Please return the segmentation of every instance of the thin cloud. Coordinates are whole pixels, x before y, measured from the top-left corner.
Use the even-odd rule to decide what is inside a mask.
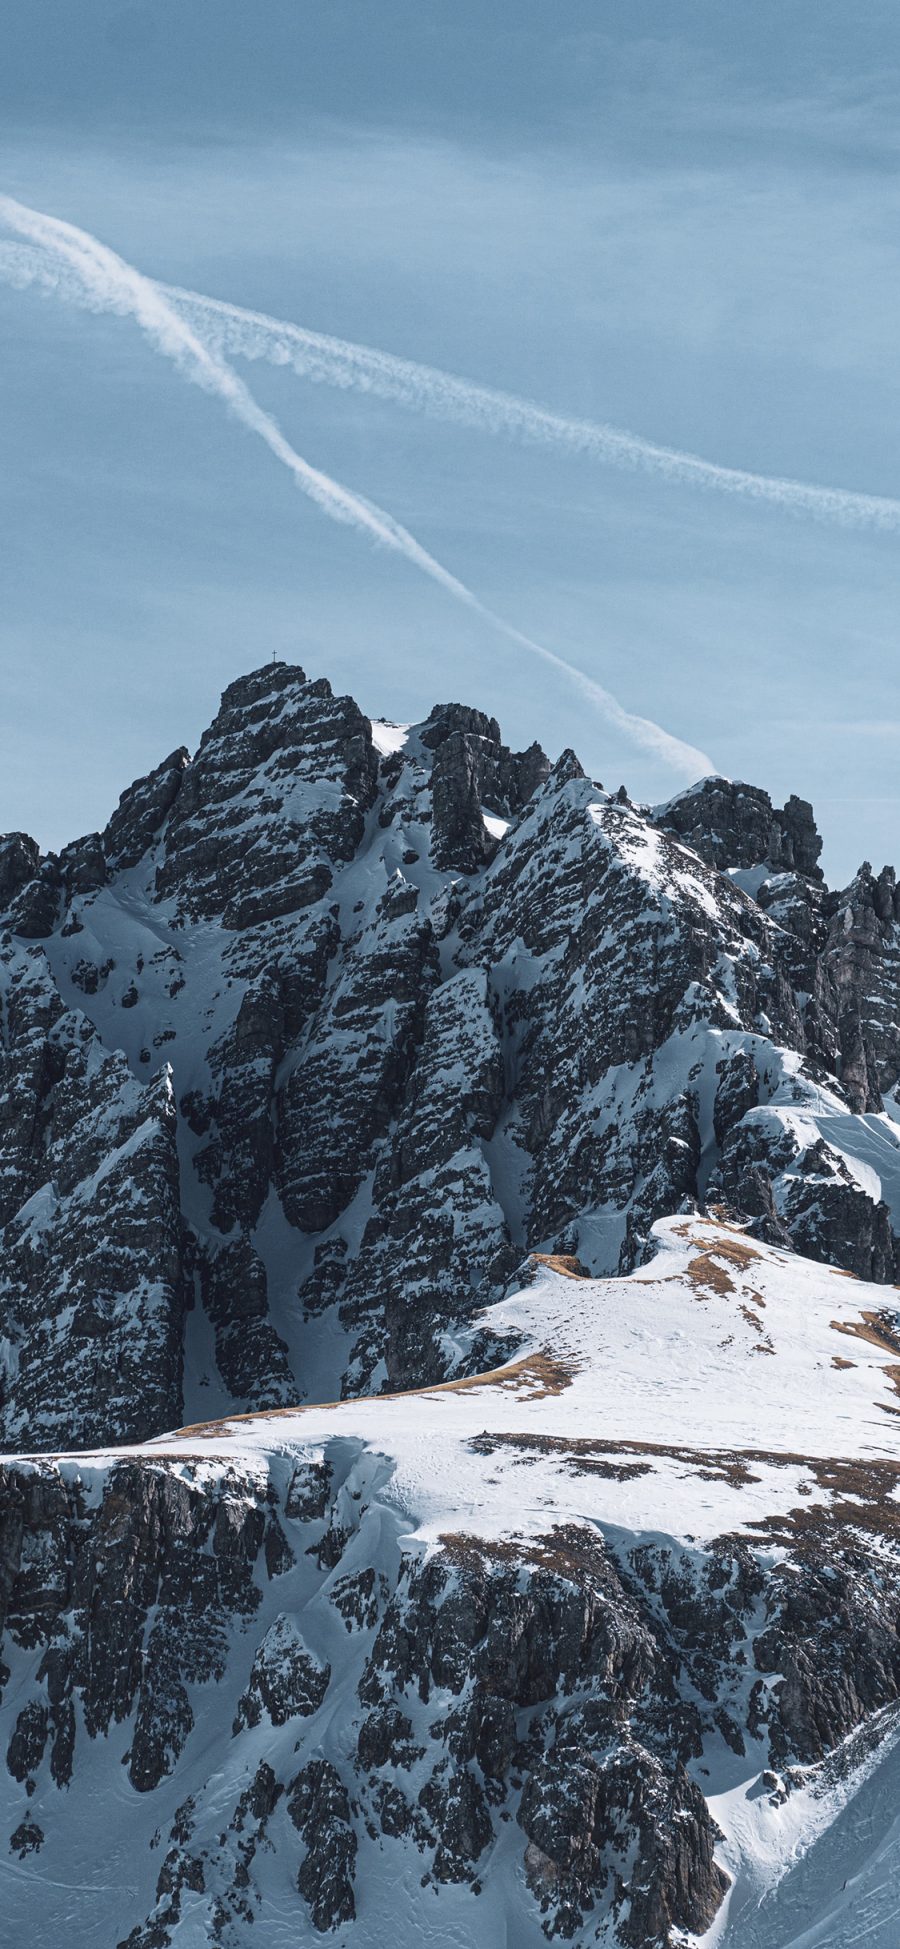
[[[148,279],[88,232],[0,194],[0,221],[44,259],[35,273],[43,287],[65,300],[134,318],[151,343],[190,381],[221,400],[233,416],[261,438],[307,496],[332,519],[360,530],[375,542],[403,556],[450,595],[526,651],[563,673],[625,736],[691,780],[714,769],[706,755],[647,718],[627,711],[612,694],[569,662],[519,630],[488,607],[387,512],[311,465],[290,445],[274,418],[264,411],[218,350],[205,341],[175,303],[170,290]],[[30,282],[27,257],[14,248],[0,263],[0,274],[19,287]]]
[[[774,504],[788,511],[847,526],[897,530],[900,526],[900,500],[724,466],[686,451],[665,446],[613,425],[558,414],[526,398],[480,385],[459,376],[361,344],[340,339],[176,287],[164,287],[179,311],[232,355],[284,365],[311,381],[368,393],[473,429],[584,455],[611,466],[658,475],[673,483]]]
[[[156,287],[204,343],[224,354],[286,367],[311,382],[370,395],[483,432],[579,454],[617,468],[652,474],[676,484],[773,505],[786,512],[842,526],[896,532],[900,527],[900,500],[727,466],[680,449],[671,448],[606,423],[562,415],[528,399],[353,341],[348,341],[176,286],[162,284]],[[52,282],[52,271],[36,252],[0,246],[0,277],[19,285]]]

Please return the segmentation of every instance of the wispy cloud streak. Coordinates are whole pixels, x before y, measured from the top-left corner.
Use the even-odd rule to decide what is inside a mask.
[[[221,400],[237,419],[261,438],[307,496],[330,518],[357,528],[375,542],[401,555],[466,607],[519,646],[559,671],[624,735],[691,780],[714,769],[706,755],[647,718],[627,711],[612,694],[577,668],[490,609],[387,512],[303,460],[287,440],[273,417],[264,411],[215,346],[209,345],[175,304],[170,290],[148,279],[86,231],[0,194],[0,221],[22,241],[0,254],[0,275],[19,287],[34,281],[64,299],[133,318],[156,349],[171,360],[187,379]]]
[[[900,500],[723,465],[604,423],[560,414],[526,398],[477,383],[435,367],[329,335],[178,286],[159,285],[170,303],[206,343],[224,354],[288,367],[306,380],[344,390],[354,390],[481,431],[586,456],[615,467],[654,474],[676,484],[771,504],[786,512],[844,526],[895,531],[900,530]],[[48,268],[38,253],[0,247],[0,277],[22,284],[48,281]]]
[[[900,528],[900,499],[829,487],[722,465],[685,451],[670,448],[605,423],[562,415],[526,398],[478,384],[455,374],[359,344],[320,334],[303,327],[177,287],[167,289],[179,312],[230,355],[288,366],[307,380],[367,393],[484,432],[582,455],[618,468],[658,475],[671,483],[772,504],[785,511],[847,526],[894,530]]]

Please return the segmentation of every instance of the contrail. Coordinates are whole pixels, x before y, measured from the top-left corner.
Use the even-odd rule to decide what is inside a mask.
[[[675,483],[774,504],[789,512],[847,526],[894,530],[900,528],[900,500],[729,467],[606,424],[559,414],[517,395],[478,384],[438,368],[335,337],[175,286],[159,287],[180,316],[189,321],[205,342],[223,353],[287,366],[308,380],[345,390],[353,389],[486,432],[585,455],[616,467],[655,474]],[[47,270],[38,253],[0,247],[0,276],[14,283],[47,282]]]
[[[423,547],[393,516],[307,463],[288,442],[274,418],[266,413],[220,354],[206,345],[174,306],[166,290],[145,277],[105,245],[76,226],[34,210],[0,192],[0,221],[50,260],[39,274],[43,286],[70,300],[74,292],[89,308],[132,316],[155,347],[174,362],[187,379],[218,397],[247,428],[257,434],[292,474],[304,493],[335,520],[357,527],[376,542],[402,555],[451,595],[511,640],[566,675],[622,733],[691,780],[716,769],[705,754],[675,737],[653,721],[625,710],[613,695],[574,666],[497,615]],[[21,284],[24,267],[20,251],[18,261],[0,272]]]
[[[659,475],[670,482],[774,504],[788,511],[846,526],[900,529],[900,499],[823,486],[723,465],[686,451],[667,447],[610,424],[562,415],[524,397],[479,384],[442,369],[334,337],[178,287],[164,287],[181,315],[191,319],[204,336],[232,355],[290,367],[301,377],[345,390],[353,389],[486,432],[584,455],[615,467]]]
[[[895,530],[900,529],[900,499],[823,486],[723,465],[603,423],[559,414],[525,398],[476,383],[438,368],[322,333],[177,286],[159,285],[176,311],[221,352],[290,367],[301,377],[344,390],[356,390],[477,429],[589,456],[612,466],[656,474],[674,483],[775,504],[786,511],[845,526]],[[0,246],[0,277],[17,284],[53,281],[39,252]]]
[[[353,389],[478,430],[583,455],[622,469],[655,474],[673,483],[774,504],[787,511],[846,526],[895,530],[900,528],[900,499],[762,474],[713,462],[687,451],[667,447],[610,424],[562,415],[526,398],[480,384],[438,368],[324,334],[179,287],[164,287],[180,314],[191,319],[206,338],[233,355],[290,367],[303,378],[344,390]]]

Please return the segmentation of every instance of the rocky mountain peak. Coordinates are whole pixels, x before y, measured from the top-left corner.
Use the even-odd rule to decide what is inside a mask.
[[[377,766],[369,723],[350,698],[336,699],[326,679],[309,682],[298,666],[270,663],[228,687],[218,713],[184,771],[169,813],[156,872],[156,897],[179,896],[187,915],[221,914],[225,926],[239,929],[301,909],[324,897],[332,881],[334,862],[352,857],[373,794]]]
[[[900,1074],[900,930],[894,875],[864,869],[843,895],[824,890],[811,808],[725,779],[709,779],[651,814],[589,781],[571,749],[551,764],[538,745],[513,753],[493,718],[459,703],[437,705],[421,726],[387,732],[297,665],[273,662],[232,682],[192,758],[181,748],[124,793],[108,826],[42,862],[32,841],[11,833],[0,848],[7,1034],[2,1135],[7,1160],[7,1289],[14,1346],[4,1408],[10,1439],[56,1425],[51,1362],[28,1351],[46,1310],[91,1263],[109,1217],[99,1184],[114,1181],[124,1209],[155,1211],[153,1236],[128,1246],[135,1278],[102,1304],[134,1321],[125,1291],[151,1290],[162,1319],[158,1384],[126,1410],[117,1375],[98,1387],[94,1327],[76,1310],[66,1332],[87,1377],[71,1416],[99,1439],[107,1413],[132,1430],[200,1410],[200,1380],[222,1399],[283,1401],[307,1389],[306,1366],[329,1318],[345,1337],[344,1362],[328,1374],[330,1392],[440,1378],[469,1357],[455,1337],[533,1249],[575,1254],[595,1273],[635,1264],[658,1217],[713,1196],[761,1232],[875,1277],[893,1277],[896,1144],[888,1124],[877,1181],[861,1165],[854,1116],[880,1114]],[[171,1063],[175,1110],[160,1116],[140,1106],[161,1063]],[[65,1143],[85,1170],[61,1178],[54,1162]],[[97,1186],[96,1118],[110,1163]],[[74,1086],[76,1055],[93,1080],[82,1100]],[[135,1116],[155,1134],[147,1156],[134,1138]]]
[[[706,778],[656,810],[657,823],[681,836],[701,857],[721,871],[767,866],[773,873],[794,872],[820,882],[823,878],[818,862],[823,845],[816,828],[811,804],[793,794],[781,810],[774,808],[768,794],[760,788],[718,777]]]
[[[21,889],[37,875],[40,862],[40,849],[30,836],[21,832],[12,832],[0,838],[0,902],[5,909]]]
[[[500,725],[496,719],[487,717],[482,711],[457,703],[435,705],[421,728],[422,743],[434,751],[450,736],[461,733],[487,740],[498,747],[501,741]]]

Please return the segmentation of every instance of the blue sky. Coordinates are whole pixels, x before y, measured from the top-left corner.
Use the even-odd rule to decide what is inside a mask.
[[[0,79],[0,189],[90,230],[147,274],[429,362],[728,464],[886,495],[900,493],[896,435],[900,293],[900,23],[894,6],[640,4],[361,0],[147,0],[35,0],[6,17]],[[324,519],[259,443],[149,348],[132,322],[0,286],[2,460],[0,828],[25,827],[52,846],[104,821],[125,782],[202,729],[225,682],[275,651],[353,692],[370,712],[412,718],[451,695],[496,711],[510,740],[574,746],[594,776],[657,800],[682,782],[616,731],[569,686],[397,559]],[[814,799],[833,880],[899,855],[895,652],[900,534],[848,529],[481,435],[253,363],[240,372],[304,457],[387,508],[486,603],[738,777]]]

